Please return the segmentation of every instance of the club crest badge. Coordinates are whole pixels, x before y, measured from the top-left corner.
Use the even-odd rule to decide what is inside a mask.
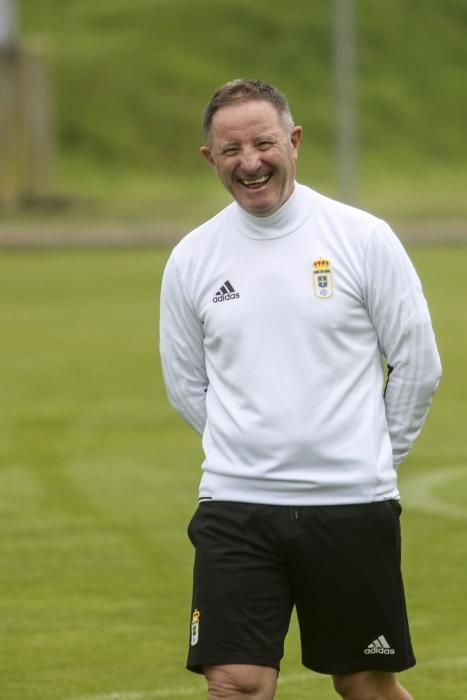
[[[313,262],[313,283],[315,296],[321,299],[325,299],[331,297],[333,293],[331,265],[329,260],[323,258],[319,258]]]
[[[195,609],[192,614],[191,631],[191,646],[195,646],[199,640],[199,624],[200,614],[199,610]]]

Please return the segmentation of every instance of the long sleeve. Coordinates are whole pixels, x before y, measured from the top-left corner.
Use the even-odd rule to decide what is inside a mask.
[[[206,420],[206,392],[208,384],[205,365],[202,324],[196,316],[183,288],[173,255],[169,260],[164,273],[161,291],[160,326],[160,350],[163,374],[169,400],[175,409],[198,433],[202,434]]]
[[[405,251],[396,236],[387,225],[381,223],[374,231],[368,243],[365,260],[367,281],[366,296],[367,307],[378,337],[382,353],[387,361],[390,373],[385,393],[385,408],[395,467],[399,465],[407,455],[422,428],[441,375],[441,366],[428,309],[419,279]]]

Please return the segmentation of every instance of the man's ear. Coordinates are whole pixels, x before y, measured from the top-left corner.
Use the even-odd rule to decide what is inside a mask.
[[[300,126],[296,126],[292,129],[291,136],[291,142],[296,154],[297,156],[302,137],[302,127]]]
[[[212,167],[215,167],[215,163],[210,150],[207,146],[203,146],[199,148],[202,155],[203,155]]]

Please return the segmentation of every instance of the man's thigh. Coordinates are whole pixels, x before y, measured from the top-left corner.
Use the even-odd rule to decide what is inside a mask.
[[[374,670],[391,672],[403,670],[414,665],[415,661],[411,645],[400,564],[400,532],[399,525],[400,505],[395,501],[344,506],[327,506],[298,509],[298,523],[301,527],[290,553],[294,596],[300,625],[303,663],[314,670],[325,673],[335,674]]]
[[[219,698],[231,698],[246,697],[258,700],[273,700],[275,694],[278,673],[276,669],[260,666],[235,664],[222,666],[210,666],[203,668],[208,684],[208,697]]]
[[[277,537],[269,526],[269,517],[274,509],[267,506],[224,502],[201,503],[189,526],[189,535],[195,547],[194,579],[189,650],[187,668],[200,673],[203,667],[236,664],[256,665],[278,669],[283,653],[284,640],[289,624],[293,603],[291,597],[284,559],[277,544]]]

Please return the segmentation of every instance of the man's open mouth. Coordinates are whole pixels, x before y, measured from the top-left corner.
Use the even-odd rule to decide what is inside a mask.
[[[252,178],[239,178],[240,183],[249,189],[258,189],[268,182],[272,176],[272,173],[269,174]]]

